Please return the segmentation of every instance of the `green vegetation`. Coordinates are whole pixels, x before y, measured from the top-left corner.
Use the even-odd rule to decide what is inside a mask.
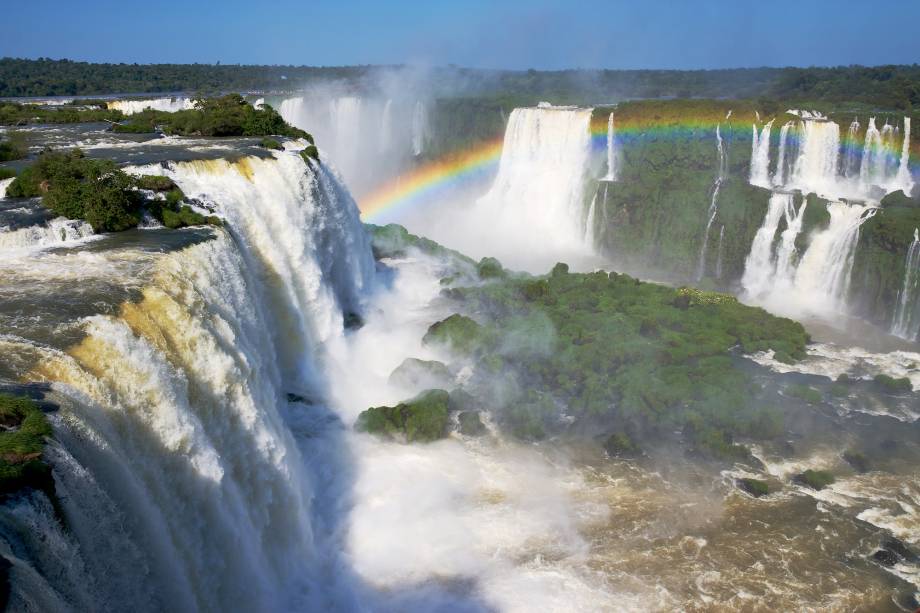
[[[497,259],[492,257],[483,257],[476,267],[477,273],[480,279],[501,278],[505,273],[503,267]]]
[[[375,259],[394,258],[401,258],[406,256],[410,249],[416,249],[429,255],[446,258],[452,262],[455,267],[468,267],[472,268],[475,264],[474,260],[456,251],[447,248],[427,238],[410,234],[403,226],[396,224],[381,226],[366,224],[371,234],[372,240],[372,247]]]
[[[121,120],[124,116],[120,111],[103,108],[80,108],[66,105],[49,107],[30,104],[20,104],[8,101],[0,101],[0,125],[55,124],[100,122],[105,121],[115,122]]]
[[[831,473],[826,471],[809,469],[794,477],[793,481],[798,484],[803,485],[815,490],[820,490],[835,482],[835,478]]]
[[[607,439],[604,445],[605,451],[612,457],[635,457],[641,455],[641,449],[638,445],[628,434],[621,432],[616,432]]]
[[[311,161],[319,162],[319,152],[316,146],[311,144],[302,150],[301,149],[300,154],[306,164],[310,165]]]
[[[67,152],[43,151],[34,164],[23,170],[7,188],[7,197],[42,197],[42,203],[56,214],[72,219],[86,220],[96,232],[120,231],[136,227],[140,220],[143,208],[147,208],[154,217],[170,228],[207,224],[220,225],[219,218],[200,215],[181,203],[185,197],[170,179],[160,176],[133,177],[123,172],[112,161],[87,158],[78,148]],[[138,188],[161,192],[166,191],[165,198],[145,199]]]
[[[850,449],[848,449],[842,454],[843,459],[858,472],[862,473],[870,471],[870,463],[867,457],[862,452]]]
[[[36,403],[29,398],[0,393],[0,424],[3,428],[0,432],[0,495],[7,495],[27,487],[53,492],[50,467],[41,460],[46,437],[52,434],[50,424]]]
[[[457,81],[466,83],[466,95],[495,100],[478,108],[480,114],[500,120],[499,109],[550,99],[558,103],[585,104],[603,100],[619,100],[641,98],[758,98],[765,109],[778,105],[775,101],[807,103],[829,102],[871,105],[881,109],[904,110],[920,107],[920,65],[889,65],[872,67],[852,66],[826,68],[762,68],[678,71],[674,70],[629,70],[489,71],[451,67],[431,69],[427,88],[436,96],[454,95]],[[292,84],[344,80],[364,90],[375,73],[394,70],[392,66],[327,67],[183,64],[93,64],[68,60],[0,58],[0,96],[92,95],[116,92],[140,92],[290,90]],[[459,135],[472,132],[471,126],[460,122],[450,128]]]
[[[271,135],[304,138],[312,143],[312,137],[302,130],[289,126],[271,106],[265,105],[257,109],[247,102],[238,94],[228,94],[221,97],[196,99],[194,109],[167,112],[148,109],[130,116],[125,123],[113,125],[114,132],[151,133],[159,130],[169,135],[222,137],[231,136],[266,136]]]
[[[786,392],[789,396],[800,399],[809,404],[818,404],[822,402],[823,398],[821,392],[807,385],[801,384],[795,384],[786,388]]]
[[[452,378],[446,365],[441,362],[432,360],[422,360],[414,358],[407,358],[392,372],[389,378],[389,383],[409,387],[447,387]]]
[[[873,379],[874,384],[882,391],[889,394],[897,394],[910,393],[913,389],[910,380],[906,378],[896,378],[883,374],[878,374]]]
[[[0,180],[12,178],[16,176],[17,174],[14,169],[8,168],[0,167]]]
[[[480,436],[486,433],[487,429],[481,419],[479,412],[475,411],[463,411],[458,414],[458,424],[460,433],[464,435],[473,437]]]
[[[768,494],[770,490],[768,483],[764,481],[752,478],[743,478],[736,481],[737,486],[742,490],[751,495],[758,498]]]
[[[26,157],[28,153],[28,149],[26,145],[24,137],[19,132],[12,132],[7,134],[5,140],[0,136],[0,162],[4,162],[21,159]]]
[[[793,361],[804,357],[808,337],[800,324],[745,305],[730,296],[685,288],[673,289],[614,273],[571,274],[563,264],[544,277],[518,276],[479,286],[443,290],[467,315],[457,313],[431,326],[422,342],[444,346],[475,363],[477,375],[467,389],[479,398],[509,398],[498,414],[498,421],[523,438],[541,438],[559,428],[560,407],[577,420],[600,423],[609,431],[653,436],[679,428],[698,453],[715,457],[746,458],[748,451],[733,442],[735,436],[770,438],[782,433],[782,419],[761,396],[761,390],[736,366],[735,348],[746,353],[771,349]],[[507,389],[519,390],[509,397]]]
[[[86,158],[78,148],[69,152],[60,153],[48,150],[42,153],[33,165],[23,170],[7,189],[7,197],[41,197],[43,204],[57,214],[68,218],[85,220],[98,232],[123,230],[137,226],[140,219],[141,195],[134,189],[135,181],[122,171],[112,161]]]
[[[264,137],[260,142],[261,147],[273,150],[282,150],[283,146],[278,140],[266,137]]]
[[[447,433],[449,395],[445,390],[434,389],[423,392],[414,398],[403,402],[393,407],[381,407],[369,408],[360,414],[355,426],[358,431],[381,435],[410,442],[430,442],[445,437]]]

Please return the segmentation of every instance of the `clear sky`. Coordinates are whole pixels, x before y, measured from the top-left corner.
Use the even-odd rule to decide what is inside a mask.
[[[498,68],[707,68],[759,66],[920,63],[920,0],[756,0],[630,0],[259,0],[149,0],[145,2],[101,0],[8,0],[2,10],[4,20],[0,25],[0,56],[67,58],[86,61],[144,63],[173,62],[334,65],[412,63]]]

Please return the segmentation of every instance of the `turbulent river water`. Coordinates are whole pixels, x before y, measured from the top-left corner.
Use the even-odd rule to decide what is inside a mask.
[[[75,222],[51,219],[35,201],[0,199],[0,383],[15,390],[27,382],[60,408],[50,416],[55,436],[46,453],[54,472],[59,509],[41,492],[15,498],[0,507],[0,554],[10,562],[11,611],[193,611],[370,610],[393,611],[900,610],[920,587],[920,566],[904,562],[885,569],[869,558],[890,535],[920,547],[920,457],[917,408],[911,401],[873,411],[846,401],[801,417],[815,435],[792,443],[783,458],[755,449],[763,468],[698,466],[663,453],[642,461],[611,460],[594,447],[564,440],[527,445],[504,437],[493,427],[485,438],[451,437],[429,445],[404,445],[353,432],[354,419],[366,407],[391,404],[421,390],[388,381],[403,359],[441,357],[420,342],[429,324],[449,314],[439,296],[449,261],[416,251],[377,263],[348,189],[331,165],[306,164],[293,148],[268,154],[246,139],[228,140],[122,137],[86,126],[30,128],[30,142],[81,146],[90,155],[114,158],[134,173],[166,173],[192,198],[227,221],[222,228],[169,230],[155,226],[101,237]],[[505,206],[509,218],[529,215],[515,193],[535,164],[546,172],[527,197],[546,192],[552,197],[546,215],[524,226],[532,232],[559,229],[559,252],[580,252],[572,208],[582,171],[559,166],[559,159],[588,154],[577,123],[589,121],[583,110],[555,110],[549,118],[534,110],[514,113],[498,180],[478,205]],[[823,337],[797,369],[802,377],[907,375],[920,389],[920,354],[915,343],[876,353]],[[735,488],[735,479],[749,475],[784,484],[804,467],[833,468],[842,478],[821,492],[790,484],[759,500]],[[856,475],[841,458],[842,441],[859,436],[871,446],[901,445],[882,470]],[[764,353],[746,362],[764,386],[788,367]],[[569,149],[550,155],[527,133],[538,125],[543,138],[561,138]],[[344,325],[353,314],[364,320],[360,330]],[[786,213],[786,202],[775,203],[777,217]]]

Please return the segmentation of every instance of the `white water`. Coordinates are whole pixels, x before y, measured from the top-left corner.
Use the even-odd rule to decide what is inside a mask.
[[[774,193],[764,221],[756,236],[745,266],[742,284],[746,299],[766,306],[779,313],[797,316],[810,315],[828,316],[845,311],[855,250],[861,225],[878,210],[868,205],[849,205],[835,201],[828,205],[830,220],[828,226],[815,232],[811,237],[807,248],[797,262],[794,258],[795,240],[800,232],[805,203],[795,212],[790,194]],[[780,220],[785,213],[787,225],[774,255],[773,242]]]
[[[590,133],[591,109],[565,108],[520,108],[514,110],[509,118],[497,177],[488,192],[476,203],[473,215],[480,223],[480,239],[490,247],[497,247],[501,256],[508,257],[509,247],[519,252],[518,261],[524,261],[541,252],[550,259],[560,254],[587,254],[592,250],[585,242],[585,218],[582,200],[585,176],[591,150],[591,137]],[[482,251],[482,247],[470,251],[476,253]]]
[[[779,186],[783,185],[790,172],[788,168],[790,164],[788,158],[793,156],[789,156],[789,138],[790,130],[795,131],[795,122],[789,121],[784,124],[781,129],[779,139],[779,147],[776,167],[773,176],[773,185]]]
[[[699,281],[705,276],[706,270],[706,260],[708,248],[710,231],[718,212],[718,197],[725,177],[726,169],[726,157],[723,140],[720,131],[720,125],[716,129],[716,134],[718,161],[718,174],[713,184],[710,204],[707,214],[707,223],[705,228],[703,242],[701,248],[697,270],[697,281]]]
[[[277,110],[287,122],[312,134],[321,148],[325,160],[331,161],[340,172],[350,189],[357,194],[364,194],[397,175],[410,164],[413,157],[422,153],[430,137],[427,105],[414,99],[410,101],[390,98],[375,98],[352,95],[331,95],[310,91],[306,95],[282,99]]]
[[[36,225],[9,231],[0,231],[0,253],[11,250],[18,250],[56,246],[73,243],[94,236],[94,231],[88,223],[78,220],[69,220],[60,216],[42,225]]]
[[[48,452],[70,532],[61,533],[42,498],[8,511],[0,544],[5,553],[15,544],[12,608],[18,611],[37,600],[39,610],[95,610],[121,610],[128,601],[136,611],[317,610],[355,607],[329,586],[347,577],[335,571],[337,555],[328,543],[334,536],[312,500],[325,465],[306,462],[286,420],[288,391],[319,399],[327,393],[319,375],[326,347],[342,338],[343,311],[360,310],[373,279],[374,263],[354,203],[332,175],[319,166],[307,167],[295,152],[279,152],[276,159],[176,163],[165,171],[190,195],[215,204],[230,230],[217,230],[217,238],[159,258],[139,297],[112,315],[96,315],[82,322],[87,336],[66,353],[6,336],[0,342],[7,354],[36,355],[32,379],[52,381],[64,407],[54,418],[55,440]],[[80,268],[83,277],[111,276],[96,265]]]
[[[430,136],[429,116],[427,106],[420,100],[416,102],[413,115],[412,128],[412,150],[414,156],[419,156],[424,152]]]
[[[891,330],[894,335],[910,340],[916,340],[920,334],[920,291],[920,230],[915,229],[914,238],[908,249],[905,264],[904,282],[896,303],[896,308]]]
[[[763,133],[768,126],[759,134],[754,123],[750,183],[766,187],[770,184],[787,190],[799,189],[805,192],[813,192],[830,199],[844,198],[877,201],[885,194],[900,189],[909,194],[914,184],[909,165],[910,117],[904,117],[904,131],[887,122],[879,131],[875,118],[870,118],[861,150],[856,144],[860,127],[858,120],[854,120],[849,126],[846,139],[842,143],[839,125],[822,117],[816,117],[809,113],[800,121],[791,121],[784,124],[780,132],[778,152],[772,179],[768,180],[765,168],[769,167],[769,144]],[[900,140],[900,155],[897,155],[899,136],[903,131],[903,136]]]
[[[766,187],[770,187],[769,166],[770,136],[773,120],[764,125],[759,134],[755,124],[752,129],[752,153],[750,171],[750,184]]]
[[[194,100],[186,97],[165,98],[148,99],[144,100],[121,100],[111,101],[106,104],[108,108],[114,110],[118,110],[127,115],[138,113],[148,109],[159,111],[174,112],[181,110],[186,110],[194,108]]]
[[[15,179],[15,177],[6,179],[0,180],[0,199],[4,199],[6,196],[6,191],[9,186]]]
[[[616,161],[615,138],[614,113],[611,112],[608,119],[607,144],[607,170],[604,181],[615,181],[617,177],[617,166]]]
[[[715,275],[715,279],[721,279],[723,270],[724,243],[725,229],[724,223],[720,228],[718,248],[718,254]]]

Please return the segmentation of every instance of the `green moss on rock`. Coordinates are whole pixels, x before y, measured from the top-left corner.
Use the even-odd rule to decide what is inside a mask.
[[[447,387],[452,379],[450,372],[446,365],[440,361],[430,360],[423,360],[415,358],[407,358],[390,374],[389,383],[411,388],[426,387],[426,388]]]
[[[447,433],[449,396],[447,391],[438,389],[426,391],[411,399],[392,407],[381,407],[369,408],[360,414],[355,426],[358,431],[385,436],[408,442],[431,442],[445,437]]]
[[[828,471],[809,469],[793,477],[793,482],[810,488],[816,490],[820,490],[835,482],[835,477]]]
[[[0,495],[7,495],[24,488],[40,489],[49,493],[53,492],[50,467],[41,460],[46,438],[52,435],[51,426],[37,404],[32,399],[0,393],[0,425],[4,426],[0,434]]]
[[[471,354],[484,348],[487,336],[482,326],[471,318],[458,314],[454,314],[441,321],[431,325],[423,338],[423,343],[427,345],[440,345],[462,354]]]
[[[884,393],[894,395],[899,394],[910,393],[913,389],[911,381],[906,378],[897,378],[882,374],[878,374],[873,379],[873,383],[878,389]]]
[[[758,498],[763,496],[769,494],[770,490],[768,483],[762,480],[751,478],[741,478],[736,481],[737,487],[743,491],[753,496]]]

